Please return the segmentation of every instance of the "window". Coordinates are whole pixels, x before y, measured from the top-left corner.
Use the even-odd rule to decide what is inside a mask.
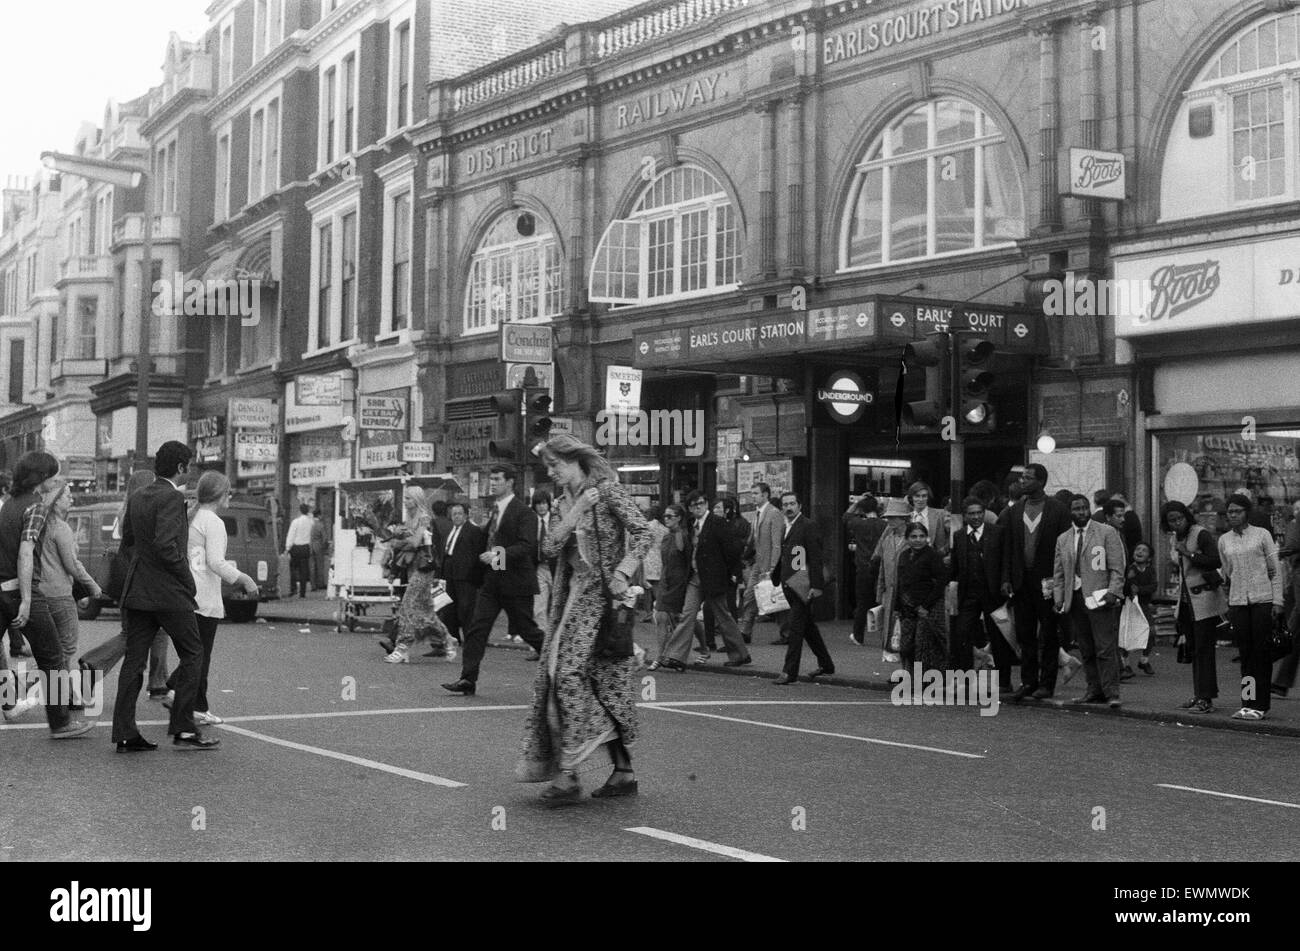
[[[395,132],[407,126],[412,120],[411,86],[412,76],[412,50],[411,21],[407,20],[399,25],[393,36],[391,60],[393,64],[393,74],[389,85],[393,92],[393,101],[389,124],[390,132]]]
[[[868,150],[854,181],[841,235],[840,270],[849,269],[1008,245],[1025,233],[1024,208],[1018,173],[1005,137],[991,118],[968,102],[947,99],[924,103],[894,121]]]
[[[341,340],[350,340],[356,337],[356,305],[357,237],[357,214],[353,212],[342,217],[341,279]]]
[[[393,250],[393,262],[389,271],[389,304],[386,330],[406,330],[411,324],[411,191],[395,196],[390,206],[389,223],[389,241]]]
[[[465,305],[465,333],[488,332],[503,322],[548,320],[561,314],[564,306],[564,268],[558,240],[544,221],[530,212],[514,210],[502,216],[490,227],[471,262]]]
[[[333,261],[333,223],[329,222],[319,229],[317,258],[318,264],[318,283],[317,306],[318,320],[312,349],[322,349],[329,341],[331,336],[329,329],[333,324],[334,313],[332,287]]]
[[[31,252],[27,258],[26,273],[26,295],[28,302],[37,293],[38,265],[38,252]]]
[[[278,190],[280,183],[280,103],[278,97],[254,106],[250,120],[249,185],[248,190],[249,202],[253,203]]]
[[[217,162],[215,174],[216,182],[215,217],[218,222],[226,220],[229,216],[230,169],[231,151],[230,147],[231,139],[229,131],[225,131],[218,139],[217,156]]]
[[[268,52],[275,48],[284,40],[284,0],[270,0],[270,9],[266,44]]]
[[[1293,11],[1260,18],[1237,33],[1211,57],[1194,82],[1186,89],[1166,147],[1161,175],[1161,220],[1171,220],[1296,199],[1300,195],[1297,147],[1300,136],[1300,13]]]
[[[97,297],[79,297],[77,300],[75,324],[73,328],[72,350],[74,359],[94,359],[96,355],[98,301]]]
[[[174,214],[177,208],[177,141],[174,139],[156,150],[154,165],[154,172],[156,179],[156,193],[155,200],[158,213],[165,214]]]
[[[61,353],[59,349],[59,322],[61,318],[62,314],[56,314],[51,316],[50,321],[50,330],[49,341],[50,345],[49,360],[50,365],[57,363],[61,358]]]
[[[215,317],[208,320],[210,326],[209,345],[208,379],[217,379],[225,376],[227,372],[227,325],[229,321],[223,317]]]
[[[264,149],[265,145],[264,134],[265,110],[259,110],[252,115],[250,130],[250,142],[249,179],[248,192],[250,203],[258,200],[262,197],[265,174],[264,169]]]
[[[323,165],[328,166],[334,163],[335,151],[335,135],[337,116],[337,70],[331,67],[325,74],[325,80],[323,84],[323,93],[322,114],[324,118],[323,142],[324,158]]]
[[[107,192],[97,197],[96,223],[93,252],[98,255],[108,255],[111,244],[112,216],[112,192]]]
[[[254,24],[254,62],[259,61],[265,55],[267,48],[267,38],[266,34],[269,17],[268,0],[256,0]]]
[[[684,165],[660,174],[645,188],[627,219],[612,222],[598,245],[590,275],[591,301],[632,305],[657,300],[699,296],[733,289],[739,285],[740,237],[736,215],[726,192],[714,176],[699,167]]]
[[[280,104],[278,99],[273,101],[267,106],[266,135],[266,193],[278,190],[280,185]]]
[[[234,72],[233,23],[228,23],[221,28],[219,53],[220,61],[220,81],[219,90],[223,90],[231,85],[233,81]]]
[[[23,393],[25,350],[25,339],[10,339],[8,386],[7,402],[11,404],[19,404],[23,402]]]
[[[356,150],[356,129],[355,125],[356,115],[356,54],[350,54],[344,59],[343,66],[344,124],[342,144],[340,148],[340,154],[348,154]]]

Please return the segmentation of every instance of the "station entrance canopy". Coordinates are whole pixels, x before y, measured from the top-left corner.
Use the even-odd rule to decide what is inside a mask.
[[[1048,343],[1041,314],[1003,306],[875,295],[858,301],[805,311],[764,311],[744,318],[701,323],[637,333],[633,337],[635,366],[642,368],[679,368],[790,377],[796,375],[790,357],[842,355],[848,350],[882,357],[909,342],[921,339],[932,332],[969,329],[989,338],[998,351],[1026,355],[1042,353]]]

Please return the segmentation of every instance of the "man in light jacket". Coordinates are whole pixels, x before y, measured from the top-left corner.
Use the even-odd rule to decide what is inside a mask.
[[[756,589],[758,582],[769,577],[779,558],[784,530],[784,520],[782,514],[771,501],[771,488],[765,483],[759,482],[754,485],[753,496],[756,507],[751,535],[752,561],[748,571],[740,621],[740,630],[745,643],[751,643],[753,630],[758,611]],[[774,644],[786,644],[788,637],[788,612],[779,612],[776,616],[781,634]]]
[[[1084,703],[1107,703],[1113,710],[1120,707],[1120,676],[1118,652],[1118,628],[1126,563],[1123,539],[1118,531],[1109,525],[1091,520],[1091,503],[1086,496],[1076,494],[1071,498],[1070,513],[1072,527],[1059,535],[1055,548],[1053,599],[1056,611],[1071,624],[1080,650],[1087,681],[1088,693],[1077,701]]]

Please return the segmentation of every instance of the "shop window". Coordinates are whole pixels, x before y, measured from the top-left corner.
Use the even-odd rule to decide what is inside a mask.
[[[1236,34],[1212,56],[1195,81],[1184,92],[1179,115],[1171,131],[1163,163],[1161,219],[1167,220],[1295,199],[1298,193],[1297,143],[1300,139],[1298,71],[1300,67],[1300,13],[1292,11],[1258,20]],[[1215,122],[1215,112],[1224,120]]]
[[[615,304],[634,304],[701,296],[735,289],[738,285],[741,259],[739,224],[732,204],[720,181],[702,168],[685,164],[658,175],[642,192],[628,218],[611,222],[596,249],[589,280],[591,301]]]
[[[971,104],[953,98],[925,103],[895,120],[869,147],[853,183],[841,233],[840,271],[1005,246],[1025,235],[1025,214],[1019,173],[1004,133],[989,116]]]
[[[562,312],[565,295],[563,258],[557,237],[543,219],[527,211],[513,210],[497,219],[480,243],[471,263],[465,303],[465,334],[489,332],[501,323],[551,320]]]

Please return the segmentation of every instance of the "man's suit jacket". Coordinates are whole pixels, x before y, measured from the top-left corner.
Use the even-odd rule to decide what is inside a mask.
[[[1126,560],[1123,540],[1119,532],[1109,525],[1088,520],[1083,540],[1083,560],[1080,569],[1082,588],[1077,594],[1084,598],[1103,588],[1122,599]],[[1074,526],[1062,533],[1056,540],[1053,581],[1054,603],[1064,613],[1069,611],[1076,593],[1073,588],[1076,547]]]
[[[454,550],[444,560],[443,570],[446,580],[466,582],[477,588],[482,585],[486,566],[478,559],[486,547],[486,535],[483,529],[468,521],[460,528],[456,538]],[[457,531],[453,525],[452,532]]]
[[[780,510],[773,504],[769,503],[760,517],[756,518],[753,533],[754,561],[754,578],[762,578],[768,576],[779,560],[784,524],[784,518]]]
[[[196,588],[187,553],[189,526],[183,493],[165,479],[159,479],[129,497],[122,544],[131,550],[131,557],[125,573],[121,603],[124,608],[145,611],[168,612],[196,611],[197,605],[195,599]]]
[[[1041,578],[1051,578],[1054,570],[1055,543],[1060,534],[1072,527],[1069,511],[1061,502],[1049,496],[1045,498],[1038,530],[1038,537],[1033,568]],[[1023,585],[1026,568],[1024,561],[1024,548],[1026,533],[1024,522],[1024,500],[1008,506],[999,516],[998,525],[1005,529],[1004,544],[1006,551],[1004,562],[1004,582],[1009,582],[1015,591],[1020,591]],[[1041,596],[1041,592],[1032,592],[1037,596]]]
[[[487,540],[488,549],[499,547],[505,549],[505,570],[493,570],[489,565],[482,587],[486,594],[496,597],[510,597],[533,596],[540,592],[535,570],[538,540],[536,514],[517,496],[513,496],[495,530],[495,537]],[[491,506],[497,506],[494,499]]]
[[[949,554],[949,526],[951,518],[950,513],[944,509],[930,506],[926,510],[926,520],[929,543],[941,556]],[[909,523],[912,517],[909,512]]]
[[[801,514],[784,534],[778,563],[770,574],[773,584],[784,585],[799,570],[793,565],[795,551],[802,549],[804,557],[804,567],[807,571],[810,589],[824,590],[824,575],[822,547],[819,532],[806,515]]]
[[[740,552],[735,549],[726,521],[711,514],[706,515],[703,525],[696,529],[696,522],[692,520],[692,550],[699,575],[701,594],[705,599],[728,593],[731,578],[741,574]]]
[[[1000,526],[985,524],[982,529],[979,543],[981,554],[982,570],[974,587],[974,593],[978,595],[981,608],[986,611],[993,611],[1004,601],[1000,590],[1006,571],[1004,561],[1007,553],[1004,543],[1004,531]],[[958,580],[959,599],[964,600],[971,589],[971,581],[967,573],[969,564],[973,557],[973,551],[969,538],[969,528],[963,525],[962,530],[954,536],[952,554],[952,580]]]

